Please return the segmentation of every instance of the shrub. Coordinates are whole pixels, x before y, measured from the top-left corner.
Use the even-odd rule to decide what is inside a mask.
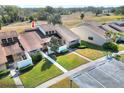
[[[60,54],[64,54],[68,52],[68,49],[61,51]]]
[[[119,51],[118,50],[118,48],[117,44],[110,42],[106,42],[108,43],[104,43],[103,46],[104,49],[109,50],[115,52]]]
[[[37,52],[31,56],[33,63],[35,64],[42,60],[42,56],[40,52]]]
[[[117,54],[118,55],[113,56],[115,57],[112,57],[119,61],[121,58],[121,56]]]
[[[29,64],[31,65],[28,65],[19,69],[19,71],[23,73],[28,71],[32,69],[33,67],[33,65]]]
[[[6,76],[10,74],[10,71],[8,70],[4,70],[0,71],[0,78],[4,76]]]
[[[82,45],[78,46],[79,49],[83,49],[88,48],[84,45]]]
[[[70,48],[79,48],[77,47],[81,44],[78,43],[78,44],[71,45]]]

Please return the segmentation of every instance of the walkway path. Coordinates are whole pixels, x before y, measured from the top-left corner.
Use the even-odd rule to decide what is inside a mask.
[[[16,73],[15,69],[10,69],[10,72],[12,76],[14,81],[17,88],[24,88],[23,84],[19,77],[17,71]]]
[[[41,54],[51,62],[61,70],[65,73],[69,71],[67,70],[55,61],[43,52],[41,50]]]
[[[91,62],[88,62],[90,63],[84,64],[72,70],[65,73],[50,80],[36,87],[37,88],[45,88],[49,87],[54,84],[55,84],[60,81],[66,78],[67,77],[71,76],[69,75],[73,75],[73,74],[78,72],[94,64],[97,64],[101,62],[102,61],[107,60],[107,56],[105,56],[94,61],[91,60],[75,52],[71,52],[73,53]],[[124,54],[124,51],[119,51],[121,52],[115,53],[118,54]],[[44,54],[44,56],[45,56],[45,55]],[[48,56],[48,58],[49,58],[49,57]],[[58,67],[58,66],[57,65],[57,67]],[[62,68],[63,68],[63,67],[62,66]]]
[[[84,56],[83,56],[76,52],[71,52],[79,56],[88,61],[94,61],[90,59]]]
[[[49,87],[54,84],[62,80],[62,79],[66,79],[65,78],[70,76],[88,67],[94,64],[97,64],[104,60],[106,60],[106,57],[103,57],[95,61],[92,61],[86,64],[84,64],[74,69],[63,74],[48,81],[36,87],[37,88],[45,88]]]

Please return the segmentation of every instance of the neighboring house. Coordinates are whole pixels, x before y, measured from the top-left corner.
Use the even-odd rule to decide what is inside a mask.
[[[104,9],[103,11],[102,9],[102,14],[107,14],[111,13],[111,9]]]
[[[0,63],[0,68],[1,70],[5,69],[11,65],[16,68],[17,67],[19,66],[14,64],[18,63],[20,63],[24,60],[27,60],[27,56],[26,58],[24,50],[18,39],[18,35],[16,31],[11,31],[9,32],[0,32],[0,60],[1,58]],[[30,64],[33,64],[31,59],[30,62],[30,63],[28,61],[24,61]]]
[[[49,37],[53,35],[59,37],[60,40],[61,38],[61,40],[63,44],[63,45],[67,45],[67,47],[69,47],[78,43],[79,43],[79,37],[76,35],[70,30],[64,26],[60,25],[55,25],[55,26],[51,24],[41,24],[43,25],[39,25],[38,27],[41,32],[42,33],[46,36]]]
[[[45,45],[50,41],[50,38],[48,37],[44,38],[40,37],[38,33],[36,31],[33,31],[29,32],[25,32],[19,35],[19,40],[23,47],[25,51],[30,52],[32,52],[38,50],[43,50]]]
[[[80,37],[80,39],[88,42],[91,43],[98,45],[100,45],[100,46],[104,44],[106,41],[105,35],[105,31],[100,28],[99,26],[88,23],[88,25],[86,22],[85,24],[79,27],[73,28],[71,29],[72,31],[73,32]]]

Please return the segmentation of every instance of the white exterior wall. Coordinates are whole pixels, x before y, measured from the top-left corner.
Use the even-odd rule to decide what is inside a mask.
[[[80,43],[80,40],[75,40],[75,42],[71,42],[70,40],[70,42],[66,42],[66,44],[69,48],[72,44],[73,45]]]
[[[24,67],[31,64],[33,65],[33,64],[32,60],[30,56],[26,51],[25,54],[27,58],[28,59],[17,62],[17,67],[20,68]]]
[[[98,45],[100,45],[100,46],[104,44],[106,41],[106,39],[100,36],[95,33],[94,34],[91,30],[90,32],[86,30],[82,30],[82,32],[80,28],[80,30],[77,28],[73,28],[72,30],[75,34],[79,36],[80,39],[88,42],[91,43]],[[89,40],[88,37],[93,37],[93,40]]]

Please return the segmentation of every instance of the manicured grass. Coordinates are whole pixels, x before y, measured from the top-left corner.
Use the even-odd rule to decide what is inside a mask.
[[[124,64],[124,54],[120,55],[121,56],[121,60]]]
[[[84,56],[92,60],[95,60],[106,55],[107,54],[105,50],[100,46],[95,45],[84,41],[81,41],[81,44],[86,46],[89,48],[81,49],[77,49],[76,52],[82,55],[83,56]]]
[[[75,54],[71,53],[69,54],[68,54],[57,57],[57,62],[61,65],[68,70],[71,70],[83,64],[84,64],[88,63],[88,61],[82,58]]]
[[[118,44],[118,48],[120,52],[121,51],[124,50],[124,44]]]
[[[1,78],[0,81],[0,88],[16,88],[16,86],[13,80],[10,76],[6,76],[8,77]]]
[[[71,83],[69,78],[66,78],[64,79],[59,82],[58,82],[55,84],[49,87],[52,88],[79,88],[72,80],[72,86],[70,86]]]
[[[64,25],[69,28],[71,28],[76,27],[82,23],[82,20],[80,18],[80,13],[72,13],[74,14],[66,15],[62,15],[62,21],[63,25]]]
[[[106,16],[96,17],[96,16],[92,19],[98,22],[105,23],[107,22],[119,20],[124,18],[124,16],[119,15],[121,16],[112,15],[114,16]]]
[[[41,61],[35,66],[34,67],[33,69],[28,72],[21,75],[20,76],[21,79],[23,83],[26,88],[33,87],[35,87],[49,80],[50,79],[55,77],[61,74],[62,74],[62,70],[61,72],[60,69],[59,69],[54,65],[50,62],[48,61],[43,60]]]
[[[86,57],[92,60],[95,60],[106,55],[107,54],[99,50],[91,49],[87,48],[85,49],[79,49],[75,51],[80,54],[81,54],[81,55]]]
[[[24,32],[25,29],[31,29],[31,23],[27,22],[16,22],[18,23],[13,23],[7,26],[2,27],[2,29],[0,30],[5,31],[17,31],[18,33],[23,32]]]

